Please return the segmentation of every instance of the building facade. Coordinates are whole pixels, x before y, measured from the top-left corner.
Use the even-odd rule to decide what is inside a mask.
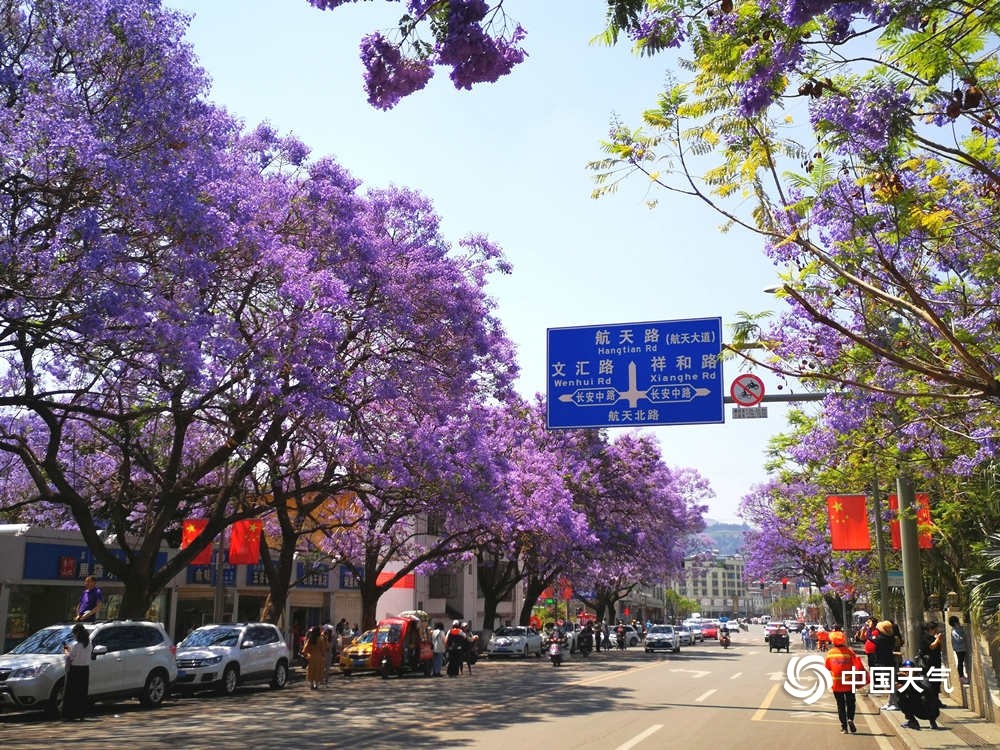
[[[755,591],[748,587],[744,579],[744,558],[740,555],[703,554],[685,559],[683,573],[673,586],[676,593],[685,598],[697,602],[701,615],[706,618],[729,617],[743,617],[758,613],[762,606],[759,588]]]

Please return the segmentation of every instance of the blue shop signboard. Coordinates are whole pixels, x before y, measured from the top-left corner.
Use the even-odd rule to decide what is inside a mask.
[[[339,568],[339,589],[344,590],[359,590],[360,587],[357,578],[351,569],[346,566],[342,565]]]
[[[81,580],[89,575],[100,581],[115,581],[119,579],[106,570],[103,565],[96,560],[92,552],[87,547],[74,544],[27,542],[25,546],[23,576],[27,580]],[[155,565],[157,569],[165,565],[167,560],[167,552],[161,551],[157,556]],[[113,547],[110,552],[119,559],[125,560],[125,552]]]
[[[296,565],[295,585],[301,588],[329,589],[329,566],[325,563],[312,563],[298,562]]]
[[[219,550],[213,550],[211,563],[207,565],[189,565],[187,568],[187,583],[192,584],[210,584],[214,585],[216,582],[217,555],[219,554]],[[222,581],[224,586],[233,587],[236,583],[236,566],[226,563],[223,567]]]

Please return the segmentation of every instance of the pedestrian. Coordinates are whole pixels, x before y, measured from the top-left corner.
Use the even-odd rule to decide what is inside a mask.
[[[840,720],[842,734],[857,733],[855,722],[856,702],[855,688],[866,683],[867,674],[861,660],[846,643],[846,635],[841,631],[832,631],[830,635],[830,648],[826,651],[825,666],[832,676],[832,688],[837,706],[838,716]]]
[[[816,634],[816,639],[817,647],[820,652],[824,652],[828,649],[830,642],[830,632],[825,627],[821,627]]]
[[[322,629],[322,635],[326,642],[326,666],[323,679],[324,685],[328,687],[329,681],[329,675],[332,670],[333,662],[336,651],[336,638],[334,628],[329,623],[325,623]]]
[[[442,670],[446,648],[447,633],[442,622],[436,622],[431,634],[432,658],[432,675],[440,678]]]
[[[307,665],[307,679],[311,689],[318,689],[319,683],[325,679],[324,673],[327,665],[327,640],[321,635],[321,630],[318,626],[314,626],[308,631],[302,653]]]
[[[923,629],[918,655],[928,695],[924,699],[928,705],[935,704],[940,708],[941,669],[943,653],[944,635],[939,624],[935,620],[926,624]],[[933,720],[930,727],[937,728]]]
[[[876,654],[876,640],[877,636],[876,621],[873,617],[869,617],[858,631],[858,639],[863,645],[863,649],[867,657],[869,668],[877,665]]]
[[[83,624],[77,623],[71,630],[74,640],[72,644],[67,643],[64,647],[65,671],[66,676],[63,697],[63,719],[83,721],[88,704],[89,678],[89,668],[92,650],[88,630]]]
[[[965,628],[961,625],[958,616],[952,615],[948,620],[950,631],[951,648],[955,654],[959,679],[962,684],[968,684],[969,680],[967,672],[967,644]]]
[[[929,721],[931,730],[940,728],[936,721],[940,713],[940,703],[936,694],[930,690],[931,682],[910,659],[902,661],[897,678],[898,707],[905,717],[902,727],[917,730],[921,729],[918,719],[921,718]]]
[[[896,638],[894,624],[889,620],[878,621],[875,629],[874,664],[869,660],[871,666],[896,669],[896,659],[894,651]],[[880,707],[882,711],[891,711],[898,710],[898,695],[894,689],[887,703]]]
[[[79,600],[74,620],[78,622],[94,622],[103,605],[103,594],[101,589],[96,586],[96,579],[91,575],[87,575],[84,580],[84,588]]]
[[[462,628],[466,641],[463,656],[464,667],[467,667],[469,676],[472,677],[472,665],[476,663],[478,656],[478,636],[472,633],[470,622],[462,622]]]
[[[810,626],[807,628],[803,627],[801,636],[803,648],[807,651],[811,651],[813,647],[815,631],[815,626]]]
[[[458,676],[461,667],[463,663],[467,639],[459,621],[454,620],[446,638],[447,668],[447,676],[454,677]]]
[[[601,650],[603,638],[603,633],[602,622],[597,622],[595,621],[593,630],[594,638],[594,648],[596,652],[600,652]]]

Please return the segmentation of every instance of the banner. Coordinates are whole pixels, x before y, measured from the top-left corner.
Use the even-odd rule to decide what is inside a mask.
[[[199,535],[208,523],[208,519],[186,519],[182,525],[182,530],[181,549],[187,548]],[[210,563],[212,558],[212,545],[208,544],[190,563],[192,565],[206,565]]]
[[[241,564],[256,565],[260,559],[260,544],[262,529],[262,522],[258,519],[246,519],[234,522],[231,527],[228,557],[230,564]]]
[[[866,495],[834,495],[827,497],[827,507],[832,549],[842,551],[871,550],[871,545],[867,513]]]
[[[916,519],[918,531],[918,544],[920,549],[929,549],[933,547],[932,534],[932,523],[929,505],[929,495],[925,493],[916,493]],[[890,522],[891,542],[894,550],[901,550],[900,526],[898,519],[898,495],[892,494],[887,497],[892,520]]]

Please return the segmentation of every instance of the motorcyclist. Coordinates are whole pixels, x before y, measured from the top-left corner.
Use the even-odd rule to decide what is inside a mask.
[[[627,646],[627,631],[625,626],[621,619],[618,619],[616,627],[616,635],[618,648],[621,650],[625,650]]]

